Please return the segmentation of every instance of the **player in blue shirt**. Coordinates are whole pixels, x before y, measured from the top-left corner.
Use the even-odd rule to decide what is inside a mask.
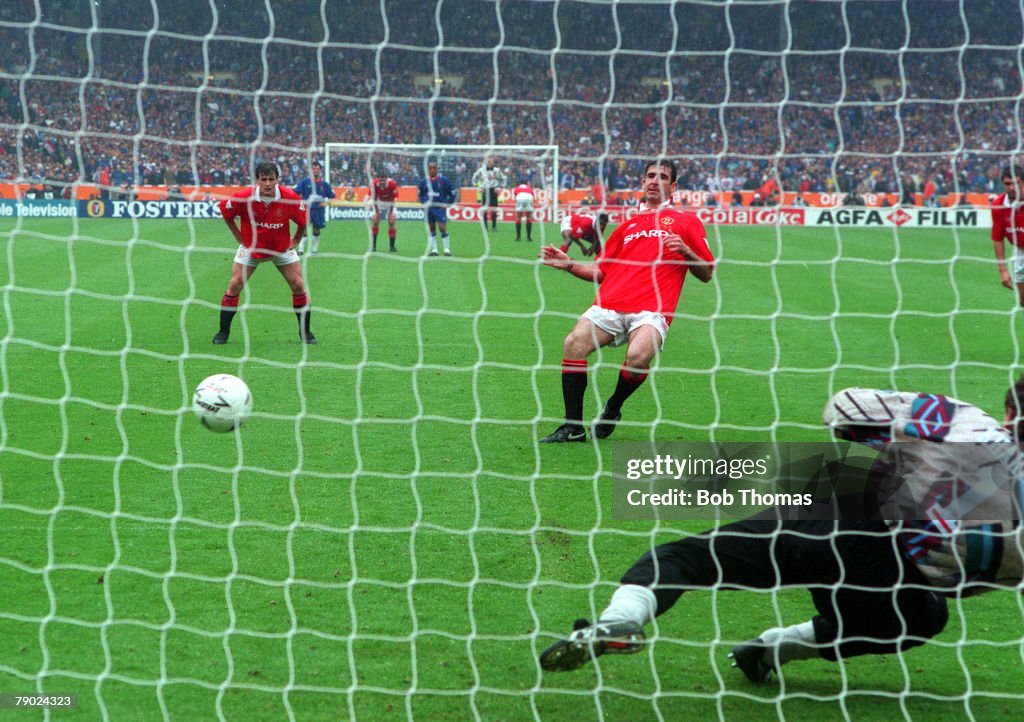
[[[308,177],[303,178],[293,190],[306,201],[309,212],[309,222],[307,226],[312,234],[310,243],[312,255],[317,255],[320,235],[327,222],[326,213],[326,200],[335,198],[335,194],[329,183],[322,178],[323,172],[322,165],[318,162],[314,161],[312,165],[312,178]],[[299,255],[303,254],[304,243],[300,243],[298,250]]]
[[[418,188],[419,201],[426,206],[426,215],[429,229],[428,256],[438,256],[436,233],[436,227],[440,228],[445,256],[451,256],[449,235],[446,229],[448,207],[454,203],[456,197],[452,184],[446,177],[439,174],[436,162],[432,161],[428,163],[428,178],[421,179]]]

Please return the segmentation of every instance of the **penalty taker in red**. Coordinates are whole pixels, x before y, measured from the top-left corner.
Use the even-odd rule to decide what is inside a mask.
[[[220,203],[220,209],[225,222],[239,245],[236,253],[228,286],[222,298],[219,330],[211,341],[215,344],[225,344],[229,339],[232,323],[237,312],[241,290],[259,265],[269,262],[277,268],[291,289],[293,306],[298,322],[299,340],[306,344],[317,344],[316,338],[310,330],[310,310],[307,290],[297,249],[305,234],[307,221],[307,211],[304,203],[292,189],[278,184],[279,174],[276,164],[262,161],[255,169],[256,185],[245,189]],[[293,222],[296,228],[293,235],[288,231]]]

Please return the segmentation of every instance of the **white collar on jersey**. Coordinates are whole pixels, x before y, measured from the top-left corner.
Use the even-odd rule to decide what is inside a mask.
[[[274,202],[279,201],[281,197],[280,190],[280,186],[276,184],[274,188],[274,195],[271,199],[262,198],[258,184],[254,188],[254,197],[259,200],[268,205]]]
[[[671,197],[658,206],[653,208],[643,203],[638,210],[638,214],[648,212],[655,212],[671,208],[672,206],[672,202]]]

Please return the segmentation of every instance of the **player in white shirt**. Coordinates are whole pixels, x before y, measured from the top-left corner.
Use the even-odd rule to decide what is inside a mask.
[[[506,182],[506,174],[499,168],[495,167],[493,158],[487,158],[484,165],[477,169],[472,176],[472,184],[479,189],[481,194],[480,202],[483,209],[483,217],[485,229],[489,216],[491,221],[492,229],[496,229],[499,212],[499,192]]]

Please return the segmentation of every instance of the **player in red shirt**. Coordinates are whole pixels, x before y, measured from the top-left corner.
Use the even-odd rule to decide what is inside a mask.
[[[398,191],[397,182],[388,176],[386,170],[382,167],[377,169],[377,175],[371,185],[372,201],[374,206],[372,221],[372,248],[375,252],[379,226],[380,215],[386,216],[388,222],[389,252],[396,252],[396,220],[395,207]]]
[[[268,261],[274,264],[291,288],[293,307],[298,320],[300,340],[307,344],[316,344],[316,339],[310,330],[310,309],[299,256],[296,249],[303,239],[306,228],[306,208],[299,196],[291,189],[278,184],[279,173],[276,164],[262,161],[255,169],[256,185],[245,189],[219,203],[221,214],[240,247],[236,253],[229,283],[223,297],[220,318],[220,329],[213,339],[213,344],[224,344],[228,340],[233,319],[237,312],[240,292],[258,265]],[[297,227],[294,235],[290,234],[290,222]]]
[[[521,225],[523,220],[526,219],[527,241],[532,241],[532,232],[534,204],[535,197],[533,188],[527,182],[523,181],[518,184],[512,191],[512,196],[515,202],[515,219],[516,241],[521,241]]]
[[[595,255],[601,253],[602,241],[602,236],[609,222],[609,216],[605,213],[595,214],[585,212],[566,216],[562,221],[560,228],[564,243],[560,246],[560,250],[567,253],[573,243],[578,244],[585,256]],[[584,247],[583,241],[589,242],[590,248]]]
[[[1002,180],[1005,192],[996,198],[991,208],[992,220],[991,240],[994,244],[994,250],[1001,282],[1004,287],[1013,290],[1015,285],[1020,305],[1024,307],[1024,203],[1024,168],[1014,165],[1005,167],[1002,173]],[[1007,270],[1004,241],[1008,241],[1015,249],[1012,274]]]
[[[545,444],[587,440],[583,422],[583,400],[587,383],[587,357],[601,346],[626,344],[627,350],[616,388],[607,402],[592,432],[599,439],[610,437],[621,417],[621,405],[646,380],[652,359],[661,348],[674,314],[688,270],[704,283],[711,281],[715,260],[708,246],[703,225],[695,215],[671,208],[671,196],[676,187],[677,170],[675,164],[665,159],[648,162],[643,180],[643,201],[637,214],[620,225],[609,238],[601,255],[593,263],[579,264],[554,245],[543,248],[542,257],[545,265],[563,269],[576,277],[600,285],[593,305],[583,314],[565,340],[561,375],[566,422],[542,440]]]

